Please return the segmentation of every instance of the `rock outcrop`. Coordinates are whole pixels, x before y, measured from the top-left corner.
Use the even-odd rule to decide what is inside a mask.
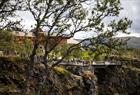
[[[140,61],[132,60],[124,60],[122,61],[126,63],[120,67],[108,67],[104,69],[100,69],[96,70],[96,74],[98,78],[98,84],[97,82],[98,87],[98,91],[99,95],[140,95]]]
[[[122,61],[126,63],[121,66],[109,66],[103,69],[104,68],[99,68],[94,70],[93,67],[72,67],[66,66],[68,67],[62,66],[58,66],[54,68],[49,67],[46,69],[45,65],[41,63],[35,64],[34,67],[31,78],[30,83],[28,94],[31,95],[140,95],[140,62],[135,60],[123,61],[125,60]],[[28,73],[27,74],[28,69],[28,65],[31,63],[27,60],[18,58],[0,58],[0,95],[24,95],[25,90],[27,81],[26,81]]]
[[[37,64],[35,64],[31,78],[30,85],[28,93],[30,95],[97,95],[96,82],[96,77],[93,72],[88,70],[80,73],[81,74],[75,74],[64,67],[60,66],[54,68],[50,68],[46,69],[44,65],[45,64],[39,63]],[[0,58],[0,95],[24,95],[27,81],[26,82],[27,77],[28,65],[29,64],[31,63],[27,60],[25,60],[17,58]],[[48,70],[46,76],[46,70]],[[76,71],[74,72],[78,72],[80,71]]]

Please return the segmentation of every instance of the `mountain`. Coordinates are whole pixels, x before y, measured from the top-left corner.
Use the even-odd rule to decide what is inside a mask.
[[[124,41],[127,41],[127,44],[128,48],[140,48],[140,37],[136,37],[130,36],[132,37],[118,37],[116,38]],[[83,46],[87,46],[91,43],[90,40],[86,40],[88,41],[84,41],[83,43],[80,44]],[[79,42],[82,40],[80,39],[74,39]],[[103,42],[105,42],[104,40]]]
[[[120,39],[124,40],[128,39],[127,44],[128,47],[131,48],[140,48],[140,37],[120,37]]]

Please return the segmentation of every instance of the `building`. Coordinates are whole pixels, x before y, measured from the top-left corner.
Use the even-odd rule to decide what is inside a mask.
[[[67,44],[78,44],[80,42],[75,39],[71,38],[72,39],[67,39]]]
[[[35,36],[35,29],[30,30],[32,31],[27,32],[17,31],[13,31],[12,33],[14,36],[14,41],[16,44],[18,43],[19,45],[14,45],[14,49],[13,47],[14,50],[4,49],[0,51],[0,56],[4,55],[2,54],[7,55],[20,55],[18,56],[23,55],[30,55],[31,52],[30,51],[32,50],[32,46],[33,46],[36,40],[35,39],[37,38],[39,42],[39,46],[38,48],[40,53],[40,49],[42,53],[43,52],[42,54],[44,54],[45,50],[44,47],[45,45],[43,44],[47,41],[45,41],[47,37],[48,37],[47,32],[43,31],[40,29],[39,28],[38,37]],[[62,46],[66,44],[77,44],[77,41],[73,40],[75,39],[70,39],[70,37],[66,36],[58,36],[58,35],[54,33],[55,34],[52,34],[49,38],[47,46],[48,51],[49,50],[59,44],[59,45],[63,45]],[[27,48],[24,47],[28,46],[27,47]],[[31,41],[31,45],[30,43]]]
[[[38,36],[36,38],[35,34],[35,29],[30,30],[32,31],[26,32],[20,32],[22,31],[13,32],[14,35],[16,35],[16,41],[20,44],[22,44],[25,39],[27,39],[34,43],[35,43],[35,39],[37,38],[39,42],[41,44],[43,44],[45,41],[47,37],[47,32],[43,31],[40,29],[39,28]],[[63,36],[57,36],[57,34],[53,34],[49,36],[49,39],[48,43],[52,45],[53,44],[57,44],[58,43],[62,45],[65,44],[67,44],[67,40],[71,37]]]

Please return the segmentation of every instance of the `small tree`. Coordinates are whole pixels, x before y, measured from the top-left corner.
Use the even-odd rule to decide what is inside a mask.
[[[32,51],[33,47],[33,42],[30,40],[25,36],[25,37],[20,45],[17,40],[16,42],[15,40],[15,44],[16,50],[20,55],[25,55],[23,56],[29,57]]]
[[[8,31],[4,30],[6,31],[2,31],[1,29],[0,34],[0,50],[5,51],[13,51],[14,49],[14,44],[13,46],[14,40],[14,35],[12,35],[12,32]]]
[[[4,30],[2,31],[1,29],[0,34],[0,50],[7,52],[9,52],[16,53],[17,51],[17,53],[27,55],[25,54],[30,55],[33,47],[33,45],[31,41],[32,40],[30,40],[25,37],[25,39],[23,39],[23,43],[19,44],[17,39],[18,39],[16,35],[14,35],[12,31],[8,30]]]
[[[0,43],[1,43],[0,47],[2,50],[6,50],[11,51],[15,50],[15,46],[13,45],[15,45],[13,40],[14,37],[10,31],[17,30],[21,30],[21,28],[20,21],[14,21],[11,19],[10,18],[17,16],[15,15],[15,11],[20,10],[22,10],[23,5],[23,1],[22,3],[23,0],[0,0],[0,33],[1,31],[0,36]]]

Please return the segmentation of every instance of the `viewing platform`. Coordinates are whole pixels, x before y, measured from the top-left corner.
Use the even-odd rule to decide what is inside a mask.
[[[74,66],[85,67],[89,67],[92,66],[90,67],[100,68],[104,68],[108,66],[121,66],[122,64],[122,62],[118,61],[114,62],[104,61],[93,61],[93,63],[86,63],[82,62],[84,63],[81,62],[77,63],[79,62],[63,62],[58,65],[67,66]]]

